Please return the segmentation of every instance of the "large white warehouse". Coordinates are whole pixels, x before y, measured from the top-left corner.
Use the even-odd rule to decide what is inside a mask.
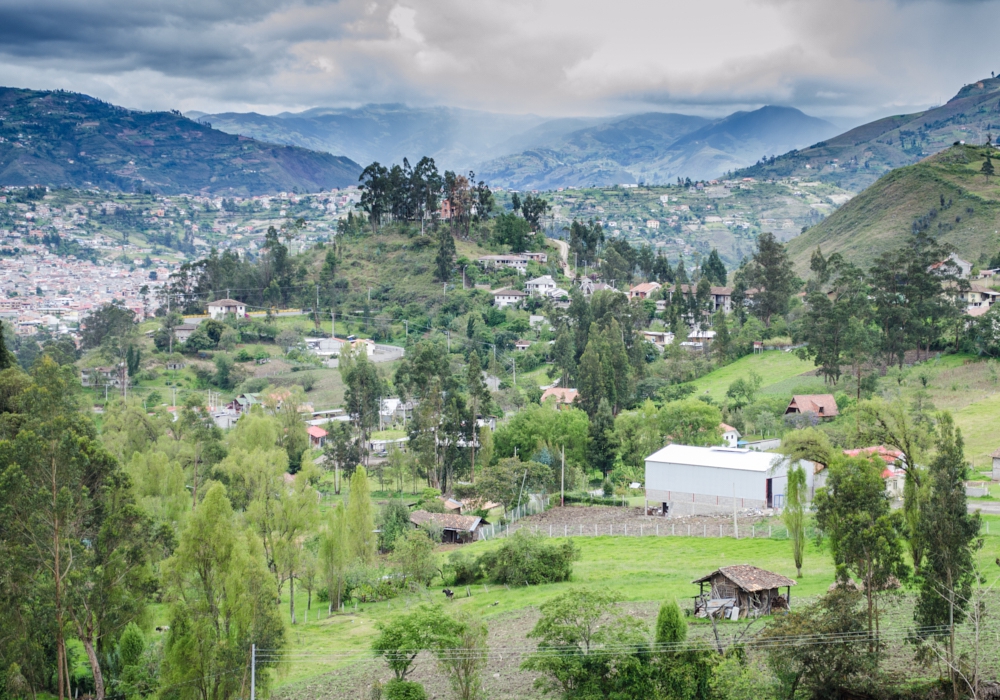
[[[750,508],[779,508],[783,506],[787,482],[788,460],[783,455],[726,447],[701,447],[670,444],[645,459],[645,485],[647,506],[660,504],[666,514],[691,514],[721,512],[732,513],[734,506],[739,509]],[[814,469],[812,463],[803,463],[806,472],[807,490],[810,500],[813,492]]]

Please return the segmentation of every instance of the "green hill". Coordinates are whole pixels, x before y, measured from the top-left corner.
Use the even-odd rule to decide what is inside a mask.
[[[225,133],[191,120],[175,112],[138,112],[119,107],[79,93],[0,88],[0,185],[98,188],[116,191],[152,191],[165,194],[200,192],[233,195],[250,195],[289,191],[315,191],[356,184],[361,168],[350,159],[300,148],[274,145]]]
[[[984,263],[1000,249],[1000,182],[996,177],[988,179],[979,172],[987,154],[1000,155],[995,149],[978,146],[955,145],[917,164],[899,168],[886,175],[823,221],[787,243],[800,275],[808,270],[810,254],[819,246],[825,254],[839,252],[852,262],[868,264],[883,252],[899,246],[905,236],[918,228],[929,229],[940,239],[954,246],[960,256],[974,263]]]
[[[919,113],[891,116],[858,127],[804,149],[793,151],[737,172],[738,177],[773,178],[798,177],[824,181],[855,191],[860,191],[892,169],[915,163],[962,140],[972,143],[985,143],[987,132],[1000,126],[1000,78],[990,78],[965,86],[946,104]]]

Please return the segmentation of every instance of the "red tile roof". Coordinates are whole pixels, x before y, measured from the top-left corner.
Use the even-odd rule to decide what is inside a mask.
[[[831,417],[839,415],[839,410],[833,395],[827,394],[819,395],[794,395],[792,400],[786,410],[786,413],[793,413],[797,412],[801,413],[810,412],[822,417]]]
[[[309,426],[307,429],[307,433],[311,436],[315,438],[322,438],[327,436],[327,431],[317,426]]]
[[[551,387],[543,392],[540,400],[543,404],[547,398],[555,397],[557,403],[563,403],[570,404],[575,401],[579,394],[578,390],[574,388],[569,388]]]

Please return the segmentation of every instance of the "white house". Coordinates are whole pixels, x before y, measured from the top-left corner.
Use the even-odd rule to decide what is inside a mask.
[[[498,308],[505,308],[509,306],[513,306],[521,302],[527,295],[522,291],[506,288],[493,292],[494,300],[494,305]]]
[[[649,229],[655,230],[660,228],[660,222],[657,220],[651,219],[646,221],[646,227]]]
[[[222,319],[226,314],[232,314],[241,317],[246,315],[246,304],[232,299],[225,299],[221,300],[208,302],[207,309],[209,316],[213,319]]]
[[[734,427],[724,423],[720,423],[720,429],[722,432],[722,438],[728,447],[738,447],[738,443],[741,436],[741,433]]]
[[[557,290],[557,285],[554,279],[549,274],[529,280],[525,284],[525,290],[532,296],[546,296]]]
[[[647,457],[645,461],[646,503],[660,503],[665,513],[732,513],[734,509],[755,508],[779,508],[783,506],[787,481],[788,459],[781,455],[727,447],[701,447],[671,444]],[[807,494],[813,494],[814,469],[810,463],[803,463],[807,479]]]

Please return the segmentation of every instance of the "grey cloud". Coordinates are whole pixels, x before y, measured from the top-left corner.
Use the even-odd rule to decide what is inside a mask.
[[[0,80],[29,87],[78,88],[134,106],[276,111],[313,106],[398,101],[553,114],[598,114],[654,108],[716,114],[768,104],[784,104],[829,114],[884,114],[947,99],[964,83],[988,74],[993,60],[991,30],[998,0],[657,0],[623,0],[614,10],[598,0],[365,0],[90,0],[0,0]],[[719,19],[768,17],[765,25],[749,28]]]

